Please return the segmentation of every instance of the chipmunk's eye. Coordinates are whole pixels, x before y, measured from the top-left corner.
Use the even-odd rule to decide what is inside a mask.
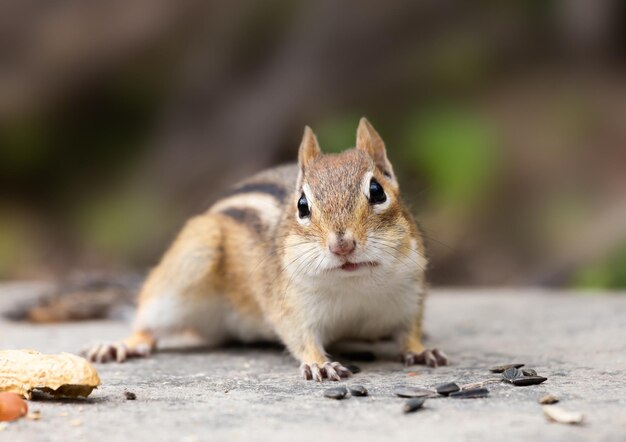
[[[298,212],[300,219],[310,217],[310,209],[308,204],[308,200],[303,192],[297,204]]]
[[[385,202],[387,198],[383,188],[378,181],[373,177],[370,182],[369,193],[369,200],[370,204],[380,204]]]

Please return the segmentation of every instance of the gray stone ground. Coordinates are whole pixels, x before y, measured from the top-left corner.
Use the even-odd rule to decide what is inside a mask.
[[[383,359],[389,349],[381,346],[377,362],[356,362],[363,371],[348,382],[366,384],[371,396],[335,401],[321,396],[324,389],[337,384],[305,382],[297,377],[297,365],[282,349],[244,347],[210,350],[165,351],[148,360],[136,360],[119,365],[97,365],[103,385],[86,400],[66,401],[39,400],[30,402],[31,410],[41,410],[40,421],[22,419],[3,428],[0,440],[20,441],[61,440],[149,440],[153,441],[232,440],[320,440],[324,438],[359,440],[463,440],[474,441],[559,440],[566,441],[599,440],[626,441],[626,294],[602,294],[548,293],[530,290],[435,290],[429,300],[426,317],[430,345],[445,349],[452,361],[452,366],[436,369],[403,367],[397,362]],[[431,387],[446,381],[472,382],[491,377],[486,369],[495,363],[523,362],[549,378],[542,386],[516,387],[501,384],[492,386],[488,399],[428,399],[424,409],[408,416],[402,413],[403,399],[392,396],[391,387],[400,384]],[[0,348],[33,348],[44,352],[75,351],[91,341],[124,337],[129,328],[125,323],[106,321],[48,326],[17,324],[0,321]],[[561,398],[562,408],[585,412],[587,423],[579,427],[547,422],[536,399],[549,392]],[[7,307],[29,290],[27,285],[0,285],[0,309]],[[123,394],[126,389],[137,394],[137,401],[127,401]]]

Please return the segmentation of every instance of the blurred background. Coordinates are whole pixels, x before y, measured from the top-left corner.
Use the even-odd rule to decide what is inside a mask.
[[[534,285],[589,288],[626,288],[626,2],[616,0],[441,1],[228,1],[110,0],[105,2],[61,0],[52,2],[20,1],[0,2],[0,280],[57,278],[75,272],[143,273],[153,265],[188,217],[203,211],[229,186],[259,169],[294,160],[305,123],[314,128],[325,151],[338,151],[353,145],[359,117],[366,115],[384,138],[407,200],[426,232],[432,264],[429,278],[433,285],[496,286]]]

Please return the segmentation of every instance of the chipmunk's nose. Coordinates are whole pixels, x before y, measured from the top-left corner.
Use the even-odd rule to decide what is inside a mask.
[[[339,232],[335,234],[331,234],[331,236],[329,239],[329,250],[335,255],[344,257],[349,255],[353,253],[356,247],[356,241],[351,233],[347,232]]]

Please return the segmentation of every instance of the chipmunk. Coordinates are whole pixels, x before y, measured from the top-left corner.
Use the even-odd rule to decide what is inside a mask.
[[[362,118],[357,130],[356,147],[338,154],[323,154],[312,129],[305,127],[296,164],[274,168],[258,174],[236,186],[205,213],[189,220],[155,269],[150,273],[141,290],[133,334],[120,342],[96,345],[87,351],[88,360],[103,362],[150,355],[160,337],[191,329],[215,346],[230,340],[249,341],[280,340],[300,363],[300,375],[307,380],[338,380],[351,374],[340,362],[330,360],[324,348],[331,343],[345,339],[373,340],[391,336],[397,340],[404,364],[447,365],[447,359],[442,351],[425,349],[421,341],[425,294],[425,274],[426,262],[422,234],[401,200],[398,183],[381,137],[366,119]]]

